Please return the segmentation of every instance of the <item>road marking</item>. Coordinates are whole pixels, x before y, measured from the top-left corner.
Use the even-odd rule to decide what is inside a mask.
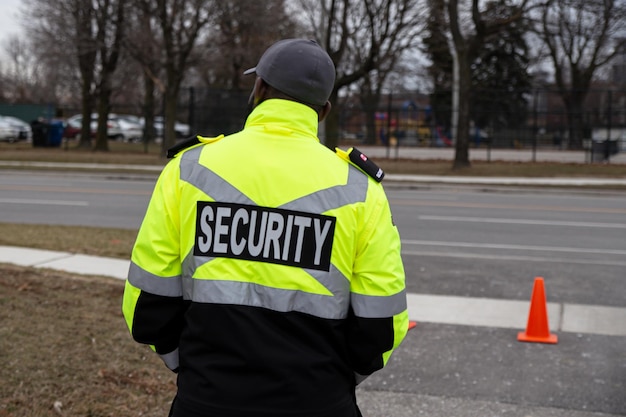
[[[557,263],[576,264],[591,265],[614,266],[626,266],[626,262],[603,260],[599,260],[575,258],[558,258],[550,257],[550,258],[527,256],[501,255],[493,255],[473,253],[469,253],[455,252],[451,253],[430,251],[410,251],[402,250],[402,255],[419,256],[442,257],[493,260],[512,261],[537,262]]]
[[[466,222],[488,223],[507,224],[533,225],[552,226],[583,227],[621,229],[626,229],[626,224],[620,223],[579,222],[554,221],[519,219],[493,218],[464,217],[452,216],[441,216],[422,215],[418,216],[418,220],[435,221]]]
[[[617,214],[626,214],[626,209],[620,208],[602,208],[566,206],[519,205],[513,204],[498,204],[482,203],[460,202],[436,201],[425,201],[406,199],[396,199],[394,198],[389,200],[392,205],[411,206],[443,207],[464,208],[504,209],[519,210],[549,211],[562,212],[575,212],[594,213]]]
[[[12,185],[0,186],[0,190],[17,191],[49,192],[56,193],[74,193],[101,194],[124,195],[151,195],[152,192],[147,190],[129,190],[117,189],[95,188],[78,188],[71,184],[64,186],[42,186],[20,185]]]
[[[592,254],[626,255],[626,250],[599,249],[593,248],[576,248],[564,247],[542,246],[515,245],[507,244],[485,244],[470,242],[454,242],[434,241],[412,240],[406,240],[402,239],[402,244],[413,245],[435,246],[452,247],[462,247],[488,249],[512,250],[519,251],[542,251],[575,253]]]
[[[84,207],[89,206],[89,202],[83,201],[71,201],[51,200],[29,199],[12,199],[0,198],[0,203],[13,204],[18,204],[47,205],[51,205],[74,206],[79,206]]]

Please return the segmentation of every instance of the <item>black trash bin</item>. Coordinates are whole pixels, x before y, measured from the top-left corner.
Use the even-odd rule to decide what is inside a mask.
[[[64,128],[63,122],[59,120],[55,120],[48,122],[37,120],[31,123],[32,135],[32,142],[34,147],[60,147],[62,143]]]
[[[48,124],[40,120],[36,120],[31,123],[32,135],[32,139],[33,147],[44,147],[48,146]]]

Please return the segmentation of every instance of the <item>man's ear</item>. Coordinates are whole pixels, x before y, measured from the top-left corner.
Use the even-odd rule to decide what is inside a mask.
[[[255,82],[253,93],[254,91],[254,104],[255,106],[266,99],[267,99],[267,95],[268,85],[264,80],[259,77],[258,76]]]
[[[330,112],[332,107],[330,102],[328,101],[327,101],[322,108],[318,114],[318,121],[321,122],[325,119]]]

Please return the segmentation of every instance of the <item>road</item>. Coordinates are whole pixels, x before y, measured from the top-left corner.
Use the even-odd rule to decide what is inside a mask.
[[[395,220],[401,232],[408,290],[413,304],[408,307],[413,317],[422,315],[420,303],[434,303],[453,315],[424,315],[391,360],[387,368],[365,381],[356,392],[367,417],[509,416],[602,417],[626,414],[626,193],[540,189],[455,186],[401,186],[388,183],[387,190]],[[122,178],[105,174],[1,172],[0,177],[0,222],[15,222],[138,228],[155,181],[154,175],[138,175]],[[545,277],[551,327],[559,339],[556,345],[517,342],[516,336],[526,323],[527,306],[535,277]],[[511,306],[525,306],[513,325],[505,323]],[[487,312],[493,317],[481,322]]]

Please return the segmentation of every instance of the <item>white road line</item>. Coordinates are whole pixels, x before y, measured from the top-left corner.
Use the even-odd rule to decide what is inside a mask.
[[[83,206],[81,207],[89,206],[89,203],[85,201],[73,201],[51,200],[27,199],[14,199],[0,198],[0,203],[13,204],[23,204],[30,205],[28,204],[37,205],[51,205],[74,206]]]
[[[402,239],[402,245],[418,245],[429,246],[452,247],[461,247],[487,249],[509,250],[522,251],[524,250],[529,251],[578,253],[591,254],[626,255],[626,250],[599,249],[595,248],[579,248],[563,247],[541,246],[518,245],[504,244],[486,244],[470,242],[453,242],[435,241],[413,240],[406,240]]]
[[[418,216],[418,220],[437,221],[464,222],[490,223],[505,224],[535,225],[550,226],[582,227],[601,228],[607,228],[616,229],[614,228],[626,229],[626,224],[620,223],[579,222],[553,221],[538,220],[518,219],[494,218],[461,217],[455,216],[441,216],[422,215]]]
[[[402,250],[402,255],[442,257],[461,258],[477,259],[496,260],[519,261],[538,262],[559,263],[608,266],[626,266],[626,262],[603,260],[599,260],[575,258],[554,258],[526,256],[502,255],[493,255],[473,253],[452,252],[452,253],[429,251],[410,251]]]

